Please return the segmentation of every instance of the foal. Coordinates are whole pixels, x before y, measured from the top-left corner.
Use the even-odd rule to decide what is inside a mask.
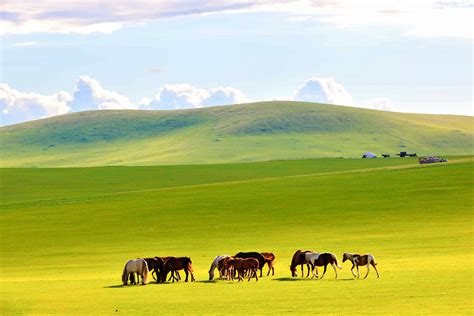
[[[369,273],[370,269],[370,265],[372,265],[376,272],[377,276],[377,278],[379,278],[379,274],[377,269],[376,267],[377,263],[373,255],[369,254],[362,255],[356,254],[344,253],[343,256],[343,263],[347,260],[351,261],[352,265],[351,271],[354,277],[360,278],[359,266],[363,266],[366,265],[367,267],[367,272],[364,278],[365,279],[366,279]],[[353,270],[355,266],[357,269],[357,277],[355,274]]]
[[[235,258],[227,261],[226,265],[230,272],[231,277],[234,275],[234,271],[238,271],[238,277],[239,283],[245,277],[247,270],[249,273],[249,277],[248,282],[251,278],[255,277],[256,281],[258,281],[258,276],[257,271],[259,268],[259,261],[254,258],[245,258],[243,259],[239,258]]]

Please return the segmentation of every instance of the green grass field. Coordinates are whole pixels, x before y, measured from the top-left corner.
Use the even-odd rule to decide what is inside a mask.
[[[363,152],[372,151],[379,155],[383,153],[394,154],[401,151],[416,152],[420,155],[474,155],[474,119],[468,116],[416,114],[389,112],[323,104],[283,101],[274,101],[186,110],[160,111],[95,111],[74,113],[0,128],[0,167],[65,167],[119,165],[147,166],[152,165],[201,164],[331,157],[361,157]]]
[[[1,272],[0,285],[0,314],[140,314],[151,313],[178,314],[220,314],[224,313],[273,314],[291,313],[368,314],[470,314],[474,313],[473,280],[473,251],[474,159],[470,157],[450,157],[450,163],[420,167],[414,159],[321,159],[221,165],[47,169],[0,169],[1,192],[0,217]],[[335,252],[339,259],[344,251],[373,253],[379,263],[380,279],[372,272],[367,280],[353,280],[348,262],[336,281],[330,269],[323,280],[291,278],[288,266],[293,252],[298,249]],[[120,287],[121,272],[126,259],[156,255],[191,256],[198,282]],[[218,254],[234,254],[239,251],[272,251],[277,255],[276,276],[249,282],[206,281],[210,262]]]

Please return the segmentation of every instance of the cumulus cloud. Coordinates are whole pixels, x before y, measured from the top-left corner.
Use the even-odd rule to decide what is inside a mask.
[[[377,110],[388,111],[394,111],[395,107],[393,103],[390,99],[386,98],[375,98],[367,101],[364,107]]]
[[[351,96],[341,84],[336,82],[333,78],[311,78],[304,83],[295,93],[293,99],[297,101],[313,102],[334,104],[343,105],[352,105],[353,103]]]
[[[50,0],[4,0],[2,6],[0,25],[0,33],[8,33],[23,34],[37,32],[70,33],[87,34],[97,32],[108,33],[116,31],[125,25],[142,23],[162,18],[198,14],[266,12],[274,12],[292,15],[288,21],[308,21],[313,20],[342,27],[365,26],[394,26],[399,28],[403,34],[414,36],[440,36],[473,38],[471,21],[474,8],[471,0],[394,0],[372,1],[334,0],[210,0],[192,1],[144,0],[105,0],[101,1],[85,0],[70,0],[66,1]]]
[[[294,94],[293,100],[298,101],[312,102],[351,106],[386,111],[393,111],[395,107],[391,100],[383,97],[370,99],[365,102],[354,102],[352,96],[347,91],[342,84],[337,82],[332,78],[311,78],[306,81]]]
[[[76,90],[73,95],[73,99],[71,105],[73,111],[78,111],[102,109],[136,109],[137,107],[131,103],[131,101],[125,96],[121,95],[116,92],[104,89],[98,81],[88,76],[80,76],[76,83]]]
[[[210,90],[195,87],[188,84],[175,84],[171,85],[166,85],[160,89],[153,100],[144,99],[141,104],[150,109],[172,109],[195,108],[206,106],[213,106],[240,103],[244,103],[248,101],[244,94],[239,90],[229,87],[224,87],[209,89]]]
[[[8,84],[0,84],[0,110],[1,124],[3,125],[12,124],[24,121],[42,118],[62,114],[69,112],[70,108],[69,104],[72,98],[67,92],[63,91],[50,95],[44,95],[36,93],[26,93],[13,89]]]

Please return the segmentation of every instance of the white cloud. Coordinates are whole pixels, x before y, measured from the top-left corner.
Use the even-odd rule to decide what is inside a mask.
[[[439,36],[473,38],[472,23],[474,5],[472,0],[367,0],[363,1],[345,0],[209,0],[196,1],[140,0],[133,1],[123,0],[71,0],[67,1],[49,0],[25,0],[21,1],[7,0],[2,3],[2,18],[0,22],[0,34],[5,33],[23,34],[37,32],[70,33],[87,34],[97,32],[108,33],[116,31],[126,24],[137,24],[162,18],[186,15],[199,14],[267,12],[275,12],[293,15],[288,21],[313,20],[342,27],[364,27],[393,26],[400,29],[401,34],[412,36]]]
[[[131,101],[125,96],[121,95],[116,92],[104,89],[98,81],[88,76],[80,76],[76,83],[76,91],[74,92],[73,99],[71,103],[72,111],[78,111],[102,109],[136,109],[137,107],[131,103]]]
[[[336,82],[333,78],[311,78],[304,83],[295,93],[293,99],[297,101],[313,102],[334,104],[341,105],[352,105],[353,101],[351,96],[341,84]]]
[[[352,96],[347,91],[342,84],[338,83],[332,78],[310,78],[294,93],[293,100],[298,101],[313,102],[349,106],[379,110],[388,111],[393,111],[395,107],[393,103],[390,99],[381,97],[379,98],[374,98],[362,103],[354,102]]]
[[[35,46],[39,44],[39,43],[34,41],[31,41],[27,42],[20,42],[12,44],[12,46],[20,47],[24,47]]]
[[[377,110],[388,111],[394,111],[395,107],[393,103],[390,99],[386,98],[375,98],[367,101],[363,107],[364,107]]]
[[[36,93],[25,93],[11,88],[6,84],[0,84],[0,111],[1,123],[2,125],[18,123],[19,122],[47,117],[66,113],[70,111],[69,102],[73,99],[68,93],[63,91],[50,95],[43,95]]]
[[[175,84],[171,85],[166,85],[158,91],[154,99],[150,101],[149,99],[142,100],[141,104],[150,109],[172,109],[195,108],[206,106],[213,106],[248,102],[248,100],[241,91],[230,87],[225,87],[209,89],[210,90],[195,87],[188,84]]]

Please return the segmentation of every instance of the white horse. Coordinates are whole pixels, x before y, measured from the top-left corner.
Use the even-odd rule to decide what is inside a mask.
[[[215,258],[212,263],[209,272],[209,280],[213,280],[214,276],[214,272],[215,270],[218,266],[219,261],[225,258],[231,257],[228,255],[220,255],[216,257]],[[221,279],[223,277],[222,272],[223,271],[219,271],[219,275]]]
[[[144,285],[148,283],[148,268],[147,264],[145,260],[141,258],[142,259],[128,260],[126,263],[123,272],[122,277],[122,281],[124,285],[127,285],[128,280],[131,273],[137,273],[137,275],[141,276],[142,280],[142,285]]]

